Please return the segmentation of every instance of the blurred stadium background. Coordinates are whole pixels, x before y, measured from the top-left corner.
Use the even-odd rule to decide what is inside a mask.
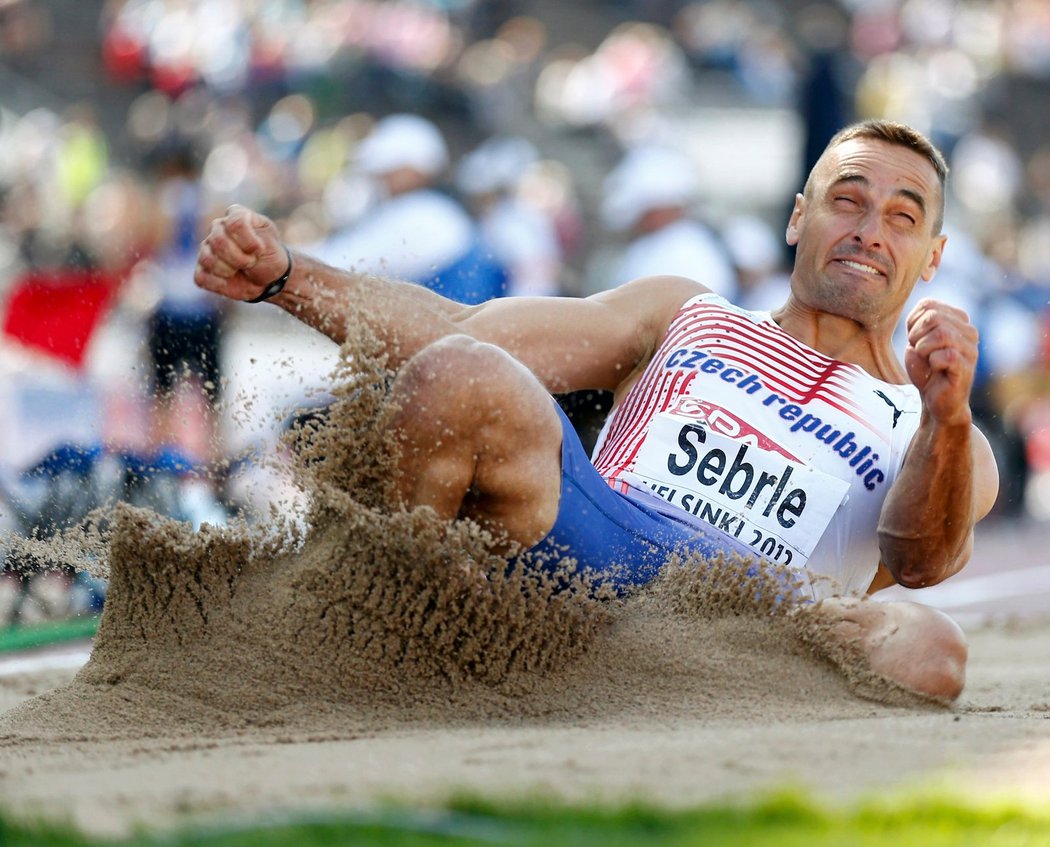
[[[982,332],[982,361],[973,406],[999,457],[1003,483],[993,520],[1006,527],[1041,526],[1050,518],[1050,346],[1046,330],[1050,260],[1050,5],[1042,0],[606,0],[0,0],[0,501],[0,527],[45,538],[103,503],[124,498],[183,520],[221,522],[244,508],[291,496],[283,473],[264,462],[294,408],[319,403],[336,352],[272,307],[221,303],[194,290],[190,273],[195,249],[211,216],[237,201],[277,218],[291,243],[337,256],[390,199],[359,154],[381,118],[407,112],[432,122],[446,148],[430,169],[431,187],[464,213],[503,272],[503,293],[583,295],[617,284],[624,269],[646,268],[660,216],[679,222],[674,251],[664,241],[657,254],[675,268],[761,309],[781,298],[791,258],[781,237],[794,192],[832,132],[857,117],[904,119],[933,137],[952,165],[946,263],[925,293],[965,307]],[[12,546],[0,572],[0,628],[99,610],[106,585],[68,570],[50,571]],[[680,179],[669,181],[631,155],[657,148],[684,161]],[[564,398],[583,432],[591,432],[607,397]],[[453,226],[389,233],[401,246],[440,242]],[[410,137],[384,144],[384,154],[416,156],[424,143]]]

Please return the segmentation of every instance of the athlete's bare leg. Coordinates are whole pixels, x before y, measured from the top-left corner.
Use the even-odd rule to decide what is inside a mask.
[[[527,369],[500,348],[462,336],[450,336],[435,342],[417,353],[401,367],[393,387],[394,400],[400,407],[394,422],[402,442],[399,492],[406,506],[430,506],[443,518],[469,517],[506,539],[502,553],[517,545],[528,547],[545,537],[557,517],[560,489],[561,424],[549,393]]]
[[[871,670],[916,692],[943,700],[954,700],[964,688],[967,645],[961,629],[951,618],[938,610],[912,602],[878,602],[853,598],[830,598],[817,605],[812,612],[828,625],[828,636],[858,649],[866,658]]]

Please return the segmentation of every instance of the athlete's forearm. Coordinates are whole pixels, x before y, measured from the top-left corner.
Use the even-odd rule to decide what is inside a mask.
[[[305,254],[293,252],[293,272],[284,290],[269,301],[341,345],[346,339],[349,326],[354,322],[364,323],[373,330],[391,359],[391,365],[396,366],[427,344],[457,331],[457,324],[470,314],[471,308],[447,299],[421,286],[333,268]]]
[[[972,424],[940,425],[924,414],[923,421],[910,446],[904,465],[883,507],[878,528],[878,536],[882,560],[898,583],[906,587],[915,588],[936,584],[960,570],[970,556],[975,519],[974,496],[974,468],[972,454]]]

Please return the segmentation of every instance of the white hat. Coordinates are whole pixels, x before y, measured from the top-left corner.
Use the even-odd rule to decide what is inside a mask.
[[[466,194],[485,194],[510,188],[518,182],[529,166],[537,162],[538,154],[534,146],[526,139],[519,137],[494,137],[484,142],[463,158],[457,170],[456,179],[457,187]]]
[[[361,172],[371,175],[378,175],[402,168],[411,168],[429,175],[436,175],[447,167],[449,160],[448,148],[438,128],[428,120],[414,114],[394,114],[378,121],[371,133],[362,141],[357,150],[356,163]]]
[[[613,230],[628,230],[647,211],[657,208],[687,206],[695,201],[699,187],[696,165],[689,157],[675,150],[658,147],[639,147],[629,151],[603,182],[602,219],[606,226]]]
[[[781,263],[783,246],[770,226],[759,217],[748,214],[742,214],[731,217],[722,227],[722,236],[736,266],[746,271],[770,273]]]

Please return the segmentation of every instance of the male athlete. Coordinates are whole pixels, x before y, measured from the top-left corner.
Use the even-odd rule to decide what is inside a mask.
[[[683,541],[701,552],[751,553],[813,576],[809,590],[825,601],[812,607],[838,636],[864,650],[872,669],[924,694],[951,700],[964,685],[966,647],[962,632],[946,615],[915,603],[865,603],[850,595],[891,585],[933,586],[961,569],[971,554],[974,523],[990,511],[999,481],[989,445],[972,424],[968,398],[977,359],[977,334],[962,311],[925,299],[907,316],[908,344],[903,367],[891,349],[891,336],[915,283],[932,279],[941,260],[946,165],[925,137],[898,123],[868,122],[847,128],[833,138],[795,202],[785,236],[797,249],[788,302],[773,314],[743,312],[689,278],[647,277],[587,298],[516,298],[463,307],[415,285],[333,269],[283,247],[273,221],[239,206],[214,223],[200,251],[194,280],[202,287],[242,301],[269,300],[340,343],[351,319],[371,324],[399,372],[392,389],[401,409],[396,422],[404,446],[399,491],[407,506],[429,506],[446,519],[470,517],[505,537],[505,552],[554,543],[620,587],[647,581],[670,550]],[[590,463],[550,394],[588,388],[615,391],[614,406]],[[877,540],[879,553],[865,557],[862,550]]]

